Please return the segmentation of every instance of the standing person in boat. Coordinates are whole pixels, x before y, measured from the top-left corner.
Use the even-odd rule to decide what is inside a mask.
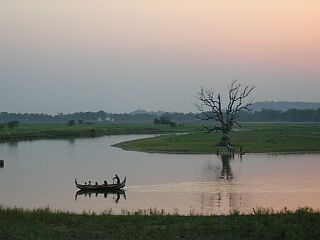
[[[119,185],[120,183],[120,179],[116,173],[115,176],[113,179],[116,179],[116,184]]]

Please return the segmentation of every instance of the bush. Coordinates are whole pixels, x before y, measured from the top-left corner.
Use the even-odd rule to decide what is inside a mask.
[[[177,125],[176,123],[171,121],[171,119],[167,116],[161,116],[160,119],[154,119],[153,123],[156,124],[162,124],[169,125],[173,127],[176,127]]]
[[[71,126],[75,125],[76,121],[75,123],[75,120],[71,120],[67,122],[68,127],[69,126]]]
[[[7,127],[10,129],[11,129],[18,126],[19,124],[19,122],[17,121],[11,121],[7,123]]]

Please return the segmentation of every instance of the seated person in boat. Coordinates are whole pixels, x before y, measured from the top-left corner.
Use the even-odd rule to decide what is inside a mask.
[[[104,185],[108,185],[107,181],[105,179],[104,184]]]

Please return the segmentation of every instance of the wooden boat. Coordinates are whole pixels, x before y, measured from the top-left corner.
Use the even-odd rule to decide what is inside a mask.
[[[85,190],[90,191],[88,190],[99,191],[115,190],[119,190],[125,187],[126,181],[126,176],[121,183],[117,184],[107,184],[87,185],[79,184],[75,178],[75,181],[76,187],[80,189],[81,190]]]

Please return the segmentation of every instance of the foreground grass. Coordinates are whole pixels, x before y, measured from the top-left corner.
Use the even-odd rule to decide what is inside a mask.
[[[149,211],[147,216],[139,212],[133,213],[126,215],[113,215],[108,213],[99,215],[91,214],[76,214],[64,212],[52,212],[48,209],[42,209],[29,211],[20,209],[12,209],[0,208],[0,239],[45,239],[49,240],[54,239],[155,239],[301,239],[320,239],[320,213],[307,208],[301,209],[291,212],[286,210],[275,213],[268,211],[259,211],[249,215],[240,215],[236,212],[227,216],[187,216],[169,215],[156,211]]]
[[[68,126],[64,123],[49,123],[47,124],[21,124],[17,127],[12,129],[5,128],[0,130],[0,141],[20,140],[42,138],[70,138],[91,137],[108,135],[131,134],[150,134],[169,133],[188,132],[193,131],[195,125],[178,125],[177,127],[173,127],[166,125],[157,125],[150,123],[96,123]]]
[[[239,131],[233,131],[231,134],[232,143],[237,151],[241,144],[243,147],[243,151],[249,153],[288,153],[311,152],[320,152],[320,124],[245,124],[242,129],[236,129]],[[197,132],[184,135],[167,135],[151,138],[135,140],[114,145],[126,150],[131,150],[149,152],[172,153],[207,153],[226,152],[226,149],[221,147],[217,147],[216,144],[219,140],[221,134],[217,133],[210,134]]]

